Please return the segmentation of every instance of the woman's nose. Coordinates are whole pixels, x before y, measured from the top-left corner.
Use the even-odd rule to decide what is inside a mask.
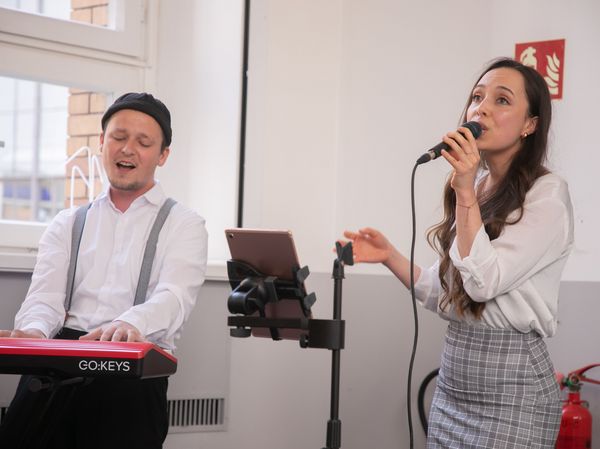
[[[481,116],[487,116],[489,113],[489,99],[485,98],[481,100],[481,102],[477,105],[476,110],[476,112]]]

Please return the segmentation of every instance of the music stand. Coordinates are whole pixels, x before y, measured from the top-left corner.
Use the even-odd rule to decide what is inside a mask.
[[[337,256],[333,263],[334,295],[333,320],[314,319],[310,310],[316,299],[315,293],[306,294],[304,282],[309,274],[308,266],[300,268],[291,233],[287,231],[276,231],[238,228],[225,230],[232,258],[227,263],[228,275],[232,291],[228,299],[229,312],[237,315],[228,317],[228,325],[234,327],[229,331],[232,337],[268,336],[274,340],[287,339],[297,339],[302,348],[324,348],[332,351],[330,418],[327,425],[326,449],[339,449],[341,445],[341,424],[339,414],[340,352],[344,347],[345,322],[341,318],[342,282],[344,275],[344,265],[353,265],[351,243],[343,246],[336,242]]]

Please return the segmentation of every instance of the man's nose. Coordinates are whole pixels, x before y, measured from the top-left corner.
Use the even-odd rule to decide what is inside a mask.
[[[120,149],[120,152],[124,154],[132,154],[133,152],[133,142],[132,142],[128,140],[124,142],[124,143]]]

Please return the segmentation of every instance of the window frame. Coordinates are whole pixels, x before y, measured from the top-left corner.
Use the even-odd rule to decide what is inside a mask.
[[[125,27],[132,26],[128,31],[105,29],[0,7],[0,58],[3,62],[0,75],[96,91],[110,92],[116,95],[129,91],[149,89],[154,80],[153,65],[155,42],[143,37],[150,36],[156,25],[157,5],[154,0],[114,0],[116,8],[125,8]],[[32,272],[35,264],[39,240],[47,227],[45,223],[7,220],[0,219],[0,271],[11,272]],[[122,49],[115,44],[128,39],[128,32],[133,33],[135,44]],[[48,35],[57,30],[63,30],[54,37]],[[81,35],[88,33],[93,37],[88,40]],[[146,13],[151,20],[145,20]],[[134,24],[127,25],[132,19]],[[22,30],[28,30],[27,35]]]
[[[32,272],[35,264],[39,240],[47,227],[46,223],[0,220],[0,272]]]
[[[115,28],[111,28],[50,17],[0,6],[0,41],[8,43],[21,44],[32,44],[38,48],[52,48],[57,46],[66,47],[61,50],[77,54],[91,50],[98,51],[107,59],[123,56],[142,60],[145,55],[145,27],[147,11],[147,2],[143,0],[111,0],[112,12],[115,16]]]

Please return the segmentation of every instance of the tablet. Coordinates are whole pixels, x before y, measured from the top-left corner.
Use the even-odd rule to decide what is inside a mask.
[[[225,233],[232,259],[248,264],[265,276],[274,276],[283,280],[293,281],[295,272],[300,266],[292,235],[289,230],[273,230],[241,228],[225,229]],[[292,299],[280,298],[278,302],[265,304],[265,318],[310,318],[311,314],[303,309],[298,299]],[[279,329],[280,338],[297,340],[303,332],[297,329]],[[251,335],[272,338],[269,328],[253,328]],[[301,287],[304,296],[307,296],[303,283]]]

